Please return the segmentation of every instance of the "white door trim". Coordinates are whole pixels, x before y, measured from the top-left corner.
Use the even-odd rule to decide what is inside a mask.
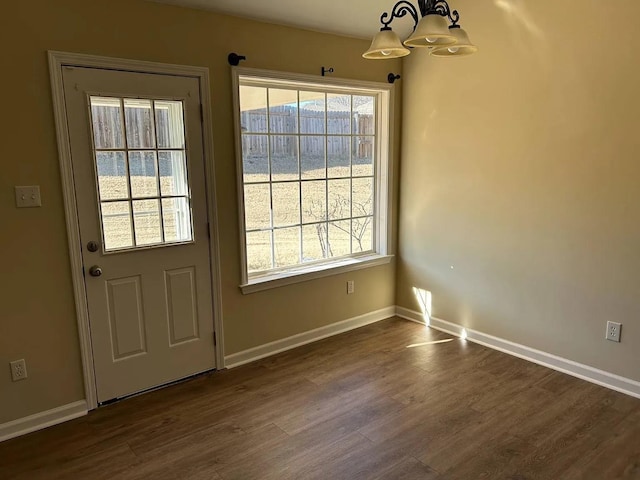
[[[210,238],[210,249],[214,327],[217,341],[216,350],[216,369],[225,368],[224,357],[222,310],[222,299],[220,281],[219,243],[215,188],[209,71],[206,67],[185,66],[54,51],[49,51],[48,55],[61,175],[72,277],[84,379],[85,395],[88,408],[93,409],[97,407],[97,397],[89,323],[88,309],[82,264],[80,235],[77,214],[77,204],[74,185],[66,107],[64,98],[62,68],[66,66],[89,67],[130,72],[163,74],[197,78],[199,80],[202,111],[203,142],[206,173],[207,206]]]

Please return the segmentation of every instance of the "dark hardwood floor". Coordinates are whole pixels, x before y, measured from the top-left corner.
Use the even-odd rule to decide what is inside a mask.
[[[400,319],[394,318],[235,369],[215,373],[98,409],[88,416],[0,444],[0,479],[8,479],[292,479],[390,479],[399,480],[500,479],[591,480],[640,479],[640,400],[635,399],[509,356]]]

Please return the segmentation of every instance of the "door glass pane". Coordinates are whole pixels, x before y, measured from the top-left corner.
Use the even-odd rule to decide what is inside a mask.
[[[132,247],[133,245],[130,205],[128,201],[116,202],[101,203],[101,213],[103,228],[105,251],[111,250]]]
[[[278,229],[274,230],[275,267],[284,267],[294,265],[300,263],[300,227]]]
[[[349,219],[344,221],[332,222],[328,224],[328,252],[330,257],[335,257],[351,254],[351,223]]]
[[[240,86],[239,92],[240,108],[240,117],[241,131],[244,133],[267,133],[267,89],[262,87]]]
[[[300,126],[300,133],[313,134],[318,134],[320,135],[325,133],[325,119],[326,107],[325,94],[322,92],[317,92],[299,91],[300,102],[299,106]]]
[[[124,99],[125,120],[127,144],[129,149],[136,149],[155,148],[156,144],[155,139],[154,122],[152,112],[152,103],[150,100],[136,99]]]
[[[181,101],[90,97],[91,114],[94,133],[95,157],[99,199],[101,203],[102,227],[106,251],[140,246],[193,241],[193,230],[187,155],[186,154],[184,109]]]
[[[158,154],[161,192],[162,196],[175,196],[180,195],[184,196],[188,194],[188,184],[186,170],[186,159],[183,151],[159,151]]]
[[[269,97],[269,129],[270,133],[298,133],[298,106],[297,91],[293,90],[275,89],[271,88],[268,93]]]
[[[302,217],[303,223],[312,223],[326,220],[326,181],[309,181],[301,183],[302,195]]]
[[[191,209],[187,198],[183,197],[176,198],[162,199],[162,206],[163,222],[165,242],[182,242],[192,240],[191,215]]]
[[[331,94],[327,94],[327,134],[351,134],[351,95]]]
[[[128,177],[125,156],[125,152],[102,152],[98,151],[96,153],[97,173],[98,177],[99,195],[101,200],[124,199],[128,199],[129,195],[128,188]]]
[[[247,242],[247,263],[248,271],[251,272],[266,270],[273,268],[272,262],[271,235],[271,231],[265,231],[263,232],[250,232],[246,234]]]
[[[156,153],[153,151],[134,151],[129,153],[129,161],[131,192],[133,198],[150,197],[158,196],[158,183],[156,165]]]
[[[124,149],[122,109],[119,98],[97,97],[91,97],[90,99],[94,140],[94,145],[96,149]]]
[[[136,245],[145,245],[162,243],[162,233],[160,217],[160,206],[158,200],[133,200],[133,212],[135,235]]]
[[[172,148],[181,149],[185,148],[184,132],[183,107],[181,101],[175,101],[158,100],[154,101],[156,121],[157,144],[158,148]]]

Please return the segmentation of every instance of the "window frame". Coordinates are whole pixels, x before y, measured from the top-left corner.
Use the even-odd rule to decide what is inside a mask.
[[[393,85],[386,83],[322,77],[309,75],[240,67],[232,67],[232,76],[235,146],[238,204],[239,235],[241,263],[241,279],[240,290],[245,294],[318,278],[389,263],[393,257],[392,252],[392,194],[394,102]],[[354,95],[376,96],[375,117],[376,121],[374,167],[374,182],[373,251],[364,252],[285,267],[271,269],[261,274],[249,275],[248,271],[245,214],[242,139],[240,124],[240,81],[253,82],[274,88],[279,86],[298,90],[311,89],[320,89],[327,93],[346,93]]]
[[[114,95],[109,93],[87,92],[86,98],[88,115],[90,120],[91,146],[94,177],[96,198],[98,208],[99,224],[101,239],[101,254],[106,255],[113,255],[130,252],[194,244],[196,240],[194,225],[191,192],[189,141],[186,129],[186,116],[185,99],[180,97]],[[123,144],[121,148],[98,148],[96,144],[93,109],[93,99],[103,100],[108,99],[119,101],[119,108],[122,116],[120,128],[123,139]],[[124,152],[126,174],[127,194],[126,198],[103,199],[100,187],[100,177],[98,167],[98,152]],[[130,148],[128,144],[125,105],[126,100],[141,101],[150,101],[152,111],[154,147],[148,147]],[[183,142],[182,149],[172,147],[161,148],[158,144],[157,129],[156,102],[172,102],[181,103]],[[102,206],[105,203],[115,203],[118,202],[129,202],[129,216],[132,245],[122,247],[106,248],[106,234],[104,224],[105,217]],[[143,196],[133,196],[131,183],[132,177],[130,170],[130,152],[155,152],[155,161],[157,189],[157,195]],[[164,195],[161,188],[160,155],[161,151],[181,151],[184,156],[186,190],[183,195]],[[158,200],[161,241],[143,244],[138,244],[136,240],[136,229],[133,202],[142,200]],[[167,241],[165,237],[164,220],[162,200],[184,198],[188,208],[190,239],[185,240]]]

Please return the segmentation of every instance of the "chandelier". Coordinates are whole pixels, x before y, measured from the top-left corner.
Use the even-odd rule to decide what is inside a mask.
[[[470,42],[468,35],[459,25],[459,13],[455,10],[451,10],[446,0],[418,0],[419,10],[412,4],[405,0],[400,0],[394,6],[390,13],[385,11],[381,16],[382,27],[373,39],[371,46],[362,56],[367,59],[382,59],[403,57],[411,53],[408,47],[427,47],[431,55],[440,57],[459,56],[468,55],[477,51],[477,47]],[[391,29],[390,25],[395,18],[402,18],[408,14],[414,19],[414,31],[403,43],[396,33]],[[451,25],[447,25],[447,17]]]

